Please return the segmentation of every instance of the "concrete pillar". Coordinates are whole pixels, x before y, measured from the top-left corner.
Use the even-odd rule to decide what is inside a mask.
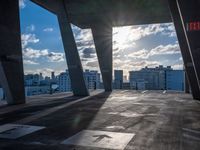
[[[184,76],[184,81],[185,79],[184,84],[184,89],[185,93],[190,93],[190,88],[187,75],[185,71]]]
[[[74,95],[77,96],[88,96],[89,94],[84,78],[82,66],[81,62],[77,48],[73,34],[68,16],[64,1],[62,0],[30,0],[37,4],[55,14],[56,16],[57,14],[60,29],[62,38],[62,40],[65,52],[66,59],[68,67],[69,75],[70,77],[72,90]]]
[[[178,8],[176,1],[177,0],[168,0],[169,4],[169,9],[170,7],[172,17],[176,31],[179,44],[181,51],[182,56],[185,68],[185,69],[188,79],[189,84],[191,88],[192,94],[194,99],[200,99],[200,90],[197,82],[197,78],[193,64],[191,55],[185,34],[184,33],[184,29],[182,25],[181,18],[179,13]]]
[[[88,89],[87,89],[83,73],[82,65],[81,62],[77,48],[73,34],[70,23],[68,21],[67,17],[63,15],[62,16],[58,15],[58,19],[62,37],[62,39],[65,51],[67,64],[68,64],[69,76],[70,76],[71,84],[72,89],[75,96],[88,96],[89,94]]]
[[[0,3],[0,57],[0,81],[6,95],[6,99],[9,105],[10,104],[20,104],[25,103],[24,79],[23,67],[22,58],[22,54],[20,29],[19,8],[19,4],[18,0],[1,0]]]
[[[92,27],[92,31],[95,45],[98,59],[101,72],[104,86],[105,91],[112,91],[112,67],[113,69],[112,60],[112,28],[111,26],[107,26],[104,24],[100,24]]]
[[[189,0],[191,1],[185,0],[176,0],[182,23],[183,27],[184,27],[184,31],[189,48],[192,59],[193,65],[194,65],[194,69],[196,74],[197,82],[200,88],[200,48],[200,41],[199,43],[200,35],[200,10],[199,12],[200,6],[200,1],[198,0]]]

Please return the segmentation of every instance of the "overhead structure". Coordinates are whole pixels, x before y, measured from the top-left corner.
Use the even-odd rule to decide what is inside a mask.
[[[200,44],[199,40],[200,36],[200,11],[199,13],[200,4],[199,0],[30,0],[33,2],[55,14],[58,18],[63,43],[64,47],[73,91],[74,95],[80,95],[85,96],[89,94],[84,78],[82,65],[75,42],[70,24],[71,23],[83,29],[88,28],[92,29],[98,59],[104,85],[105,91],[112,91],[112,27],[121,26],[160,23],[166,23],[174,21],[175,26],[180,46],[186,72],[192,93],[193,97],[196,99],[200,99],[200,49]],[[1,33],[0,38],[0,80],[6,92],[6,96],[10,104],[25,103],[23,74],[22,51],[20,44],[19,11],[18,4],[18,0],[0,0],[0,29]]]

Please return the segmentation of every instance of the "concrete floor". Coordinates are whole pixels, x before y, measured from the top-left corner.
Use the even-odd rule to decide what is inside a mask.
[[[38,150],[42,149],[55,150],[91,150],[114,149],[137,150],[200,150],[200,103],[192,99],[191,95],[176,92],[154,91],[132,91],[124,90],[122,91],[114,91],[111,93],[107,93],[95,92],[91,97],[74,97],[70,95],[58,95],[51,98],[48,96],[39,96],[25,105],[5,107],[6,106],[0,108],[0,126],[9,123],[47,127],[43,129],[21,137],[14,140],[0,138],[0,149],[5,150],[15,149],[26,150]],[[83,143],[85,137],[82,133],[88,132],[102,134],[103,138],[92,135],[95,140],[93,143],[89,143],[90,135],[87,135],[88,140]],[[69,145],[69,137],[74,145]],[[114,142],[111,139],[117,138]],[[108,148],[110,144],[113,148]],[[117,137],[122,134],[121,138]],[[75,145],[73,138],[75,138]],[[97,142],[103,142],[100,144]]]

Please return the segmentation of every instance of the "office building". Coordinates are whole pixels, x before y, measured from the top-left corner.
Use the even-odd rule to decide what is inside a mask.
[[[93,89],[93,90],[101,88],[100,87],[100,74],[96,71],[85,70],[84,75],[85,82],[88,89]],[[59,90],[61,92],[66,92],[71,91],[71,83],[68,70],[65,71],[67,72],[62,73],[58,76],[58,80]]]
[[[114,70],[114,88],[117,89],[122,89],[123,87],[123,70]]]
[[[65,70],[67,71],[62,73],[58,76],[58,80],[59,92],[67,92],[71,91],[71,83],[68,70]]]
[[[182,85],[184,82],[181,72],[183,73],[183,70],[174,70],[170,67],[172,66],[163,67],[162,65],[159,66],[154,68],[150,68],[146,67],[138,71],[130,71],[129,73],[130,87],[131,89],[142,90],[164,90],[173,89],[181,91],[183,90]],[[178,78],[179,77],[181,77],[177,80],[176,79],[176,74]],[[177,81],[172,82],[174,80],[176,80]]]
[[[182,70],[170,70],[166,71],[166,90],[172,90],[183,91],[184,89],[184,71]]]
[[[85,80],[87,88],[90,89],[95,89],[93,90],[98,89],[100,88],[100,73],[99,75],[98,71],[95,71],[85,70],[84,75]]]
[[[33,86],[31,85],[35,86],[40,85],[40,82],[41,76],[37,74],[27,74],[29,75],[25,75],[24,78],[25,82],[25,86]]]

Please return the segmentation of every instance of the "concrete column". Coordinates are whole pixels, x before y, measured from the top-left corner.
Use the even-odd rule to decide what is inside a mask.
[[[6,95],[6,99],[9,105],[10,104],[20,104],[25,103],[24,79],[23,67],[22,58],[22,54],[20,29],[19,8],[19,4],[18,0],[1,0],[0,3],[0,57],[0,81]]]
[[[92,31],[95,45],[98,59],[101,72],[104,86],[105,91],[112,91],[112,67],[113,69],[112,60],[112,28],[111,26],[107,26],[104,24],[100,24],[92,27]]]
[[[62,0],[30,0],[33,1],[35,3],[57,15],[61,33],[63,45],[64,47],[69,74],[70,77],[72,90],[74,95],[77,96],[88,96],[89,94],[84,78],[82,66],[75,41],[73,34],[68,16],[68,14],[65,6],[65,2]]]
[[[200,41],[199,43],[200,35],[200,10],[199,12],[200,5],[200,1],[198,0],[189,0],[191,1],[185,0],[176,0],[178,7],[179,12],[181,17],[182,24],[184,28],[184,31],[189,48],[196,75],[197,79],[197,82],[200,88],[200,48]],[[192,25],[192,27],[189,26]]]
[[[185,71],[184,78],[185,81],[184,82],[184,87],[185,93],[190,93],[190,88],[187,75]]]
[[[58,19],[62,37],[62,39],[65,51],[67,64],[68,64],[68,68],[71,82],[71,86],[74,94],[76,96],[88,96],[89,94],[84,78],[82,66],[81,62],[77,48],[73,34],[70,23],[68,21],[67,17],[63,15],[62,16],[58,15]]]
[[[200,99],[200,90],[197,82],[197,78],[193,64],[191,55],[185,34],[184,33],[184,28],[182,25],[181,18],[179,13],[178,8],[176,1],[177,0],[168,0],[169,4],[169,9],[170,7],[172,17],[174,24],[176,30],[177,36],[179,43],[184,64],[186,73],[187,75],[189,84],[191,88],[192,94],[194,99]]]

